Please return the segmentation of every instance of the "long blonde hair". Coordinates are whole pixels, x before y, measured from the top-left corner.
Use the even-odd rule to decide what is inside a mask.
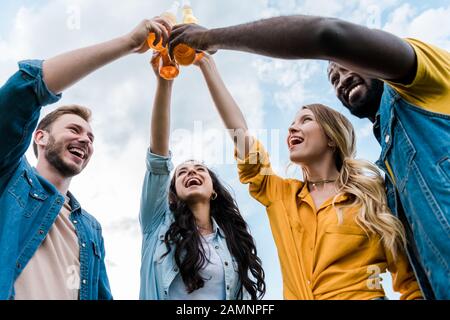
[[[339,223],[343,222],[342,209],[348,207],[361,207],[355,219],[358,225],[367,233],[374,233],[379,235],[385,248],[391,251],[394,259],[400,251],[404,251],[403,247],[406,245],[406,238],[403,226],[399,219],[392,215],[388,207],[384,186],[384,181],[377,167],[368,161],[355,159],[356,153],[356,141],[354,129],[349,120],[339,112],[320,104],[313,104],[302,107],[311,111],[329,139],[335,143],[335,163],[339,173],[337,185],[339,193],[334,197],[333,207],[337,198],[345,193],[350,199],[336,210]]]

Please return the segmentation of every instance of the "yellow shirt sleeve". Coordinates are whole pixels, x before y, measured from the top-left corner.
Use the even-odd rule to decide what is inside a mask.
[[[408,259],[405,253],[403,252],[398,253],[397,259],[394,261],[392,254],[386,250],[386,254],[388,266],[388,270],[389,270],[392,276],[392,282],[394,291],[399,292],[401,295],[400,300],[405,300],[424,299],[421,291]]]
[[[385,81],[394,89],[408,102],[429,111],[449,115],[450,113],[450,52],[412,38],[405,39],[412,47],[416,53],[417,61],[417,71],[414,79],[412,83],[408,85],[404,85],[397,83]]]
[[[237,161],[238,172],[241,183],[245,184],[249,184],[249,189],[250,195],[265,206],[269,206],[272,202],[281,198],[283,190],[284,179],[276,175],[273,171],[270,164],[269,155],[260,142],[253,137],[253,143],[247,156],[245,159],[241,159],[237,156],[237,152],[235,149],[235,157]]]

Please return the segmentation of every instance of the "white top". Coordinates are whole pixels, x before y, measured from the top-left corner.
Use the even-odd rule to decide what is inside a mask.
[[[200,271],[200,275],[204,280],[204,287],[198,289],[191,293],[187,293],[186,288],[180,273],[177,275],[171,284],[169,290],[169,299],[174,300],[225,300],[226,298],[225,288],[224,269],[221,259],[213,245],[213,239],[216,233],[214,233],[201,237],[203,247],[205,251],[205,255],[207,259],[206,265]]]

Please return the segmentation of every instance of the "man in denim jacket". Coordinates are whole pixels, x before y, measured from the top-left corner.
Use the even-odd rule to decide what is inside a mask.
[[[337,96],[352,114],[360,118],[369,118],[374,124],[374,133],[382,148],[378,165],[386,174],[388,204],[392,212],[399,217],[405,227],[408,239],[408,255],[424,295],[428,299],[450,299],[450,52],[415,39],[402,39],[381,30],[371,29],[338,19],[313,16],[297,15],[271,18],[241,25],[209,30],[194,24],[175,26],[171,33],[169,48],[171,56],[177,44],[183,43],[197,49],[211,52],[221,49],[240,50],[284,59],[321,59],[330,61],[328,72],[329,80],[335,88]]]
[[[58,101],[63,90],[98,68],[127,54],[134,52],[142,53],[148,50],[147,37],[152,32],[156,34],[155,43],[162,39],[166,43],[170,26],[164,19],[143,20],[130,34],[100,44],[66,53],[44,61],[34,60],[19,62],[19,69],[0,89],[0,299],[112,299],[104,262],[105,254],[100,224],[82,208],[75,198],[68,190],[72,178],[85,168],[93,152],[93,135],[89,123],[90,110],[82,107],[72,106],[60,108],[45,117],[34,134],[42,107]],[[32,134],[38,159],[36,168],[31,167],[24,155],[30,144]]]

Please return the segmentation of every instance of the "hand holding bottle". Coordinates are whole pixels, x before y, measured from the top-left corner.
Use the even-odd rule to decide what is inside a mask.
[[[176,17],[179,6],[179,3],[175,1],[169,9],[161,14],[159,18],[164,20],[166,22],[166,26],[168,26],[167,31],[169,35],[172,28],[178,22]],[[167,47],[167,41],[163,41],[158,35],[157,32],[150,32],[148,35],[147,42],[150,48],[156,51],[160,51],[162,52],[166,51]]]
[[[183,43],[181,43],[174,47],[173,56],[176,62],[181,65],[187,66],[193,63],[196,58],[196,50]],[[192,8],[189,1],[185,0],[183,8],[183,24],[198,24],[198,19],[194,16]]]
[[[188,46],[192,48],[197,51],[206,51],[211,54],[217,52],[208,43],[207,35],[209,30],[206,28],[196,24],[180,24],[172,28],[169,40],[169,55],[173,58],[174,54],[174,50],[178,45],[183,44]]]
[[[126,36],[129,41],[133,51],[139,53],[143,53],[147,51],[149,47],[147,40],[149,33],[155,34],[155,41],[160,42],[167,44],[172,27],[168,21],[164,18],[158,17],[154,17],[156,18],[143,20],[137,27]]]

